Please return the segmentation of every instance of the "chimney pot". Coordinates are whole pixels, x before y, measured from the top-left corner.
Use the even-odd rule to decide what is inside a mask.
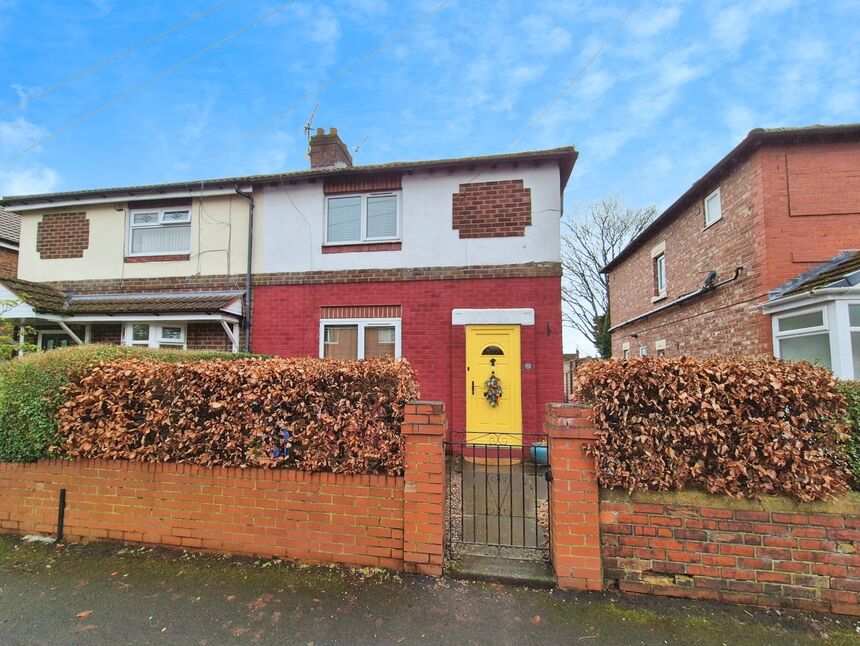
[[[340,168],[352,166],[352,158],[348,148],[338,135],[337,128],[331,127],[327,135],[324,128],[317,128],[316,134],[309,139],[309,155],[311,168]]]

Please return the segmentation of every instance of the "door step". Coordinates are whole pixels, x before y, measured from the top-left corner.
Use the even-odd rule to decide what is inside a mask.
[[[462,555],[454,562],[448,564],[445,569],[445,573],[452,578],[470,580],[494,582],[540,588],[554,588],[556,582],[552,566],[544,561],[536,561],[509,559],[482,556]]]

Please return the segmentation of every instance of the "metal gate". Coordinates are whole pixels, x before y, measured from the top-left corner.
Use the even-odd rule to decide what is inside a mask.
[[[463,554],[534,560],[549,560],[549,483],[552,479],[547,443],[543,438],[531,436],[532,444],[480,444],[462,441],[449,441],[445,443],[447,463],[446,556],[451,559]]]

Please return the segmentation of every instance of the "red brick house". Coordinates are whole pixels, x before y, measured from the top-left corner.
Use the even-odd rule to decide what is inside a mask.
[[[0,279],[0,293],[23,301],[7,318],[39,328],[43,348],[97,340],[154,347],[241,349],[283,356],[310,355],[347,360],[388,354],[408,359],[418,372],[422,398],[445,401],[453,433],[467,433],[470,441],[513,442],[542,431],[543,405],[563,397],[561,300],[560,225],[563,192],[578,155],[573,147],[479,157],[356,166],[336,130],[319,130],[309,140],[310,169],[266,175],[6,198],[0,202],[23,215],[18,280]],[[486,382],[493,374],[502,381],[502,396],[494,407],[485,399]]]
[[[613,356],[664,355],[753,355],[774,353],[776,341],[770,316],[764,313],[762,304],[783,285],[847,250],[860,249],[860,124],[755,130],[681,196],[604,268],[609,278]]]

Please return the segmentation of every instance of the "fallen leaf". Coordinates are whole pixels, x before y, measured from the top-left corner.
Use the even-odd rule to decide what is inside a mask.
[[[79,619],[87,618],[93,614],[93,610],[86,610],[76,614],[75,617]]]

